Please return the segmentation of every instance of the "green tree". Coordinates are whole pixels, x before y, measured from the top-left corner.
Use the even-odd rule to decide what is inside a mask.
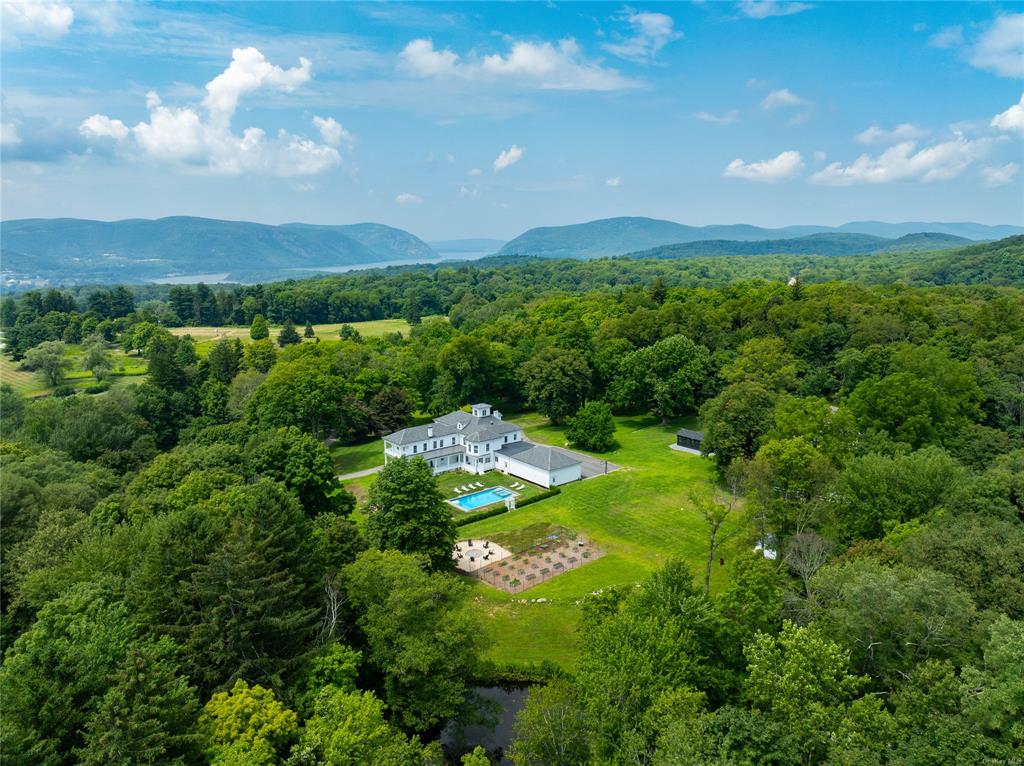
[[[307,321],[304,328],[303,337],[306,338],[315,338],[315,333],[312,324],[308,321]]]
[[[870,378],[858,384],[848,398],[847,405],[864,429],[873,429],[886,433],[895,441],[908,444],[915,449],[928,444],[936,443],[949,427],[948,421],[952,414],[951,405],[931,382],[906,372],[898,372],[880,379]]]
[[[796,359],[787,351],[785,343],[781,338],[771,337],[750,339],[740,346],[736,357],[722,368],[721,377],[730,383],[756,382],[773,391],[791,390],[797,386],[797,370]]]
[[[568,416],[577,411],[584,402],[590,390],[591,370],[585,358],[579,351],[550,347],[537,353],[521,367],[520,374],[528,404],[550,419],[554,423],[560,423]]]
[[[299,725],[298,716],[278,701],[273,692],[257,684],[251,686],[244,680],[238,678],[229,692],[219,692],[213,695],[204,708],[199,721],[199,727],[214,763],[225,761],[225,750],[234,749],[230,756],[237,758],[240,754],[250,752],[260,755],[268,751],[283,755],[297,736]]]
[[[406,391],[401,388],[389,385],[381,388],[370,400],[369,404],[371,425],[378,434],[387,434],[405,426],[410,419],[413,409],[413,403]]]
[[[437,481],[430,466],[421,458],[391,460],[377,475],[369,490],[366,506],[367,519],[365,527],[367,538],[380,550],[395,550],[405,553],[423,554],[433,570],[451,570],[456,530],[450,509],[438,487]]]
[[[569,442],[580,448],[596,452],[605,452],[615,447],[615,424],[611,409],[606,403],[598,401],[589,401],[567,420],[566,438]]]
[[[46,341],[25,352],[25,366],[38,372],[44,381],[53,386],[58,386],[64,381],[66,372],[71,366],[70,360],[66,356],[66,345],[60,341]]]
[[[770,428],[775,396],[757,382],[744,382],[730,385],[717,396],[704,404],[700,411],[700,421],[704,429],[704,439],[702,448],[706,454],[714,453],[715,462],[721,470],[738,458],[752,459],[757,451],[761,436]]]
[[[998,740],[1015,753],[1024,749],[1024,685],[1020,682],[1024,677],[1024,622],[1012,620],[1001,614],[990,627],[988,640],[984,646],[983,661],[979,666],[964,667],[961,678],[964,685],[965,712],[968,719],[989,736]]]
[[[269,328],[266,320],[262,314],[256,314],[252,320],[250,328],[250,338],[254,341],[264,340],[269,338]]]
[[[674,417],[696,408],[699,394],[710,369],[710,354],[706,348],[695,343],[684,335],[676,335],[630,353],[621,361],[611,392],[615,403],[626,409],[642,409],[650,412],[665,422],[670,417]]]
[[[583,709],[571,687],[564,683],[555,682],[549,685],[535,686],[530,689],[526,703],[515,716],[514,737],[508,756],[516,766],[546,766],[553,763],[562,766],[586,766],[591,763],[587,735],[587,724]]]
[[[320,438],[344,429],[346,420],[345,399],[348,391],[344,380],[334,369],[330,359],[323,355],[305,354],[296,359],[275,364],[266,378],[249,400],[247,407],[249,419],[264,428],[296,426]]]
[[[279,345],[283,347],[300,343],[301,339],[293,323],[290,319],[286,319],[283,324],[277,340]]]
[[[485,750],[482,746],[476,746],[474,750],[463,755],[461,759],[462,766],[491,766],[491,761]]]
[[[111,357],[106,348],[106,344],[102,337],[93,335],[85,345],[82,365],[83,369],[87,370],[99,381],[104,381],[109,378],[113,368]]]
[[[384,699],[403,729],[425,732],[455,714],[462,706],[470,680],[477,667],[477,653],[482,648],[483,632],[468,609],[466,586],[450,574],[426,571],[424,558],[392,551],[367,551],[346,568],[350,597],[359,615],[357,622],[368,646],[367,661],[383,677]]]
[[[243,355],[242,343],[237,339],[224,339],[217,342],[211,349],[207,357],[207,361],[210,377],[226,385],[230,383],[239,369]]]
[[[349,508],[351,499],[336,479],[333,461],[327,448],[319,441],[295,427],[286,427],[256,434],[250,440],[245,450],[249,470],[254,474],[281,482],[296,495],[309,516],[314,517],[321,513],[338,511]]]
[[[195,691],[181,673],[175,658],[176,647],[165,637],[156,642],[134,644],[112,677],[113,683],[98,703],[96,712],[90,717],[85,726],[85,745],[77,752],[79,763],[91,766],[133,766],[145,764],[187,763],[196,761],[199,751],[197,737],[193,733],[199,708]]]
[[[262,373],[268,372],[275,364],[277,357],[277,353],[272,342],[265,337],[264,339],[256,340],[249,344],[245,347],[244,356],[246,364],[252,369]]]
[[[435,743],[423,748],[417,738],[408,739],[384,718],[385,705],[370,692],[349,691],[330,687],[317,699],[314,715],[306,722],[301,746],[318,755],[320,762],[332,766],[361,766],[368,763],[377,766],[418,766],[439,765],[442,761],[439,746]]]

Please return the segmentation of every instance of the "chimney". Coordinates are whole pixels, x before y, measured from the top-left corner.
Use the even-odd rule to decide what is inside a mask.
[[[502,418],[502,413],[497,410],[492,411],[492,415],[495,419],[500,421]]]
[[[428,424],[427,429],[427,434],[428,438],[433,436],[433,426]]]

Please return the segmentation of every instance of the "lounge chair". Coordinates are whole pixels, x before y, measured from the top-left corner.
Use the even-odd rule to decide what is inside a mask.
[[[473,485],[478,488],[483,488],[484,486],[484,484],[480,482],[477,482]]]

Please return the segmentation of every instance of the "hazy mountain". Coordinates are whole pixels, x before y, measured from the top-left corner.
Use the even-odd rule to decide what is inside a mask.
[[[829,233],[856,234],[890,238],[925,232],[938,233],[969,239],[995,239],[1024,232],[1024,227],[1006,226],[987,226],[973,223],[889,224],[874,222],[857,222],[838,227],[814,226],[792,226],[773,229],[741,224],[694,227],[669,221],[638,217],[603,219],[580,224],[532,229],[509,241],[498,253],[502,255],[534,255],[544,257],[563,257],[584,258],[626,254],[672,244],[715,241],[738,241],[791,240],[811,235]]]
[[[172,217],[153,220],[134,219],[112,222],[71,219],[25,219],[0,222],[0,255],[5,277],[41,278],[59,282],[142,281],[185,275],[208,274],[227,275],[226,279],[244,281],[306,276],[310,270],[394,261],[429,260],[438,257],[428,245],[408,232],[379,224],[332,226],[293,224],[281,226],[188,217]]]
[[[944,234],[925,233],[908,235],[897,239],[892,239],[862,234],[828,232],[794,238],[752,241],[724,240],[711,240],[673,244],[627,254],[632,258],[655,258],[659,259],[735,255],[817,255],[836,256],[890,252],[930,251],[970,244],[971,240]]]

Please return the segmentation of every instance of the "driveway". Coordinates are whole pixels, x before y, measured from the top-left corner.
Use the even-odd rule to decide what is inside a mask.
[[[343,481],[357,479],[375,474],[381,471],[384,467],[384,465],[380,465],[368,469],[340,475],[336,476],[337,479]]]
[[[604,459],[590,456],[582,453],[559,447],[553,447],[553,449],[581,462],[581,479],[588,479],[618,470],[622,467]]]

